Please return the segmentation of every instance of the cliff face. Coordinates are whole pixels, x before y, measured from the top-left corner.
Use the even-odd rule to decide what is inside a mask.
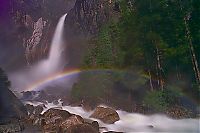
[[[112,19],[119,18],[120,11],[118,2],[117,2],[114,0],[76,0],[75,6],[74,7],[69,13],[66,20],[66,29],[68,34],[82,34],[85,36],[89,35],[93,35],[97,34],[102,25],[106,24],[108,22]]]
[[[9,89],[9,84],[10,84],[7,77],[1,68],[0,69],[0,123],[4,123],[8,121],[10,119],[20,119],[26,116],[27,114],[26,110],[23,104],[17,98]]]
[[[75,0],[18,0],[3,0],[2,4],[8,8],[2,9],[3,14],[0,14],[1,18],[0,27],[2,29],[0,32],[0,51],[3,51],[4,55],[9,61],[0,61],[0,64],[4,65],[4,69],[5,68],[10,69],[7,67],[11,67],[17,62],[10,61],[13,56],[18,60],[18,64],[28,65],[32,64],[39,59],[43,58],[47,55],[49,47],[57,22],[60,17],[71,9],[74,5]],[[5,64],[10,64],[6,66]]]
[[[26,116],[26,110],[24,106],[21,102],[22,101],[18,100],[16,96],[7,88],[1,88],[0,91],[0,108],[1,106],[0,111],[0,123],[3,120],[7,120],[9,118],[15,118],[19,119]]]
[[[27,65],[31,65],[40,59],[46,57],[48,53],[54,31],[59,18],[64,14],[68,12],[65,24],[66,39],[68,35],[75,37],[79,35],[84,36],[92,35],[96,35],[102,25],[106,23],[112,18],[119,17],[119,10],[116,2],[112,0],[47,0],[4,0],[4,5],[8,8],[2,8],[1,14],[0,29],[1,27],[0,36],[0,51],[2,56],[0,58],[0,63],[4,68],[13,70],[19,67]]]

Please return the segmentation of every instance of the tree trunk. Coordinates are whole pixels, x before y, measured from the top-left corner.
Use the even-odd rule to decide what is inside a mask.
[[[191,57],[193,68],[194,71],[197,84],[199,84],[200,82],[200,72],[198,66],[198,61],[197,61],[194,49],[192,42],[192,38],[191,37],[190,32],[187,21],[189,20],[190,14],[190,13],[186,15],[184,19],[184,22],[186,31],[186,35],[188,40],[190,53],[191,55]]]
[[[178,65],[176,63],[176,77],[179,82],[181,79],[181,75],[178,68]]]
[[[156,47],[156,51],[157,61],[158,75],[157,73],[158,78],[158,82],[160,87],[161,87],[161,90],[165,89],[164,88],[164,84],[162,76],[162,71],[161,62],[160,55],[161,57],[159,50],[157,46]]]
[[[150,87],[152,92],[154,90],[152,82],[152,76],[149,68],[148,73],[150,78],[149,83],[150,81]]]

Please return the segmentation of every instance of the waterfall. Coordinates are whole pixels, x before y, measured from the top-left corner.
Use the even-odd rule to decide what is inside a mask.
[[[50,51],[48,59],[49,64],[58,64],[61,59],[60,55],[62,52],[63,45],[62,45],[64,41],[63,37],[64,27],[64,22],[67,15],[68,14],[66,14],[62,16],[59,21],[56,28],[53,39],[51,45]]]
[[[48,58],[41,61],[40,61],[32,66],[31,67],[30,69],[26,70],[22,70],[9,74],[10,79],[12,82],[12,87],[19,91],[19,90],[22,91],[26,89],[31,85],[41,80],[43,80],[46,78],[62,71],[64,66],[63,63],[64,62],[62,59],[62,51],[64,48],[63,46],[65,42],[64,41],[63,37],[64,27],[65,17],[66,19],[67,14],[65,14],[60,18],[55,30],[53,38],[51,44],[49,53]]]
[[[42,69],[44,73],[45,71],[46,73],[47,74],[48,74],[60,71],[62,68],[62,64],[61,66],[62,61],[62,57],[61,56],[63,48],[64,40],[63,38],[64,26],[65,19],[67,15],[67,13],[65,14],[60,18],[55,30],[53,38],[51,43],[48,59],[43,61],[39,64],[39,68],[37,69]]]

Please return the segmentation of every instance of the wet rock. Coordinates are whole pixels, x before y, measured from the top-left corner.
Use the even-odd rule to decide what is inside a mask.
[[[51,108],[44,113],[41,118],[39,118],[35,121],[39,121],[38,123],[42,126],[43,130],[45,133],[47,132],[64,133],[98,133],[99,130],[99,126],[98,122],[90,120],[84,120],[81,116],[77,115],[70,114],[69,112],[63,110],[52,108]]]
[[[75,107],[82,107],[82,101],[78,101],[80,102],[74,102],[69,104],[70,106]]]
[[[90,125],[88,124],[78,124],[80,125],[75,125],[71,127],[67,130],[67,133],[99,133],[97,130]]]
[[[29,115],[26,119],[26,123],[31,124],[35,123],[34,122],[34,118],[35,118],[34,114],[29,114]]]
[[[67,132],[70,128],[71,127],[82,124],[84,123],[84,119],[81,117],[77,115],[74,115],[72,116],[63,122],[62,123],[60,126],[63,132]]]
[[[56,133],[60,132],[59,123],[59,121],[62,119],[60,118],[56,119],[55,121],[47,122],[45,119],[45,123],[43,126],[42,124],[43,132],[47,133],[51,132]]]
[[[62,104],[62,106],[69,106],[70,104],[69,103],[64,101]]]
[[[11,133],[18,132],[22,131],[22,129],[20,125],[16,123],[15,124],[13,123],[14,124],[0,125],[0,133]]]
[[[36,91],[36,93],[32,99],[34,101],[42,102],[42,103],[46,104],[47,102],[51,103],[55,101],[57,98],[55,95],[51,94],[50,95],[47,91],[43,90],[41,91]]]
[[[109,108],[101,107],[97,107],[94,112],[90,117],[93,118],[95,118],[100,120],[104,122],[104,123],[111,124],[115,123],[116,121],[120,120],[118,113],[113,109]]]
[[[54,105],[58,105],[59,104],[58,100],[54,100],[53,103]]]
[[[53,131],[56,132],[68,132],[69,129],[71,129],[71,127],[76,125],[83,124],[84,122],[83,118],[77,115],[72,115],[68,112],[63,110],[53,109],[51,109],[46,112],[45,112],[43,116],[45,120],[44,119],[44,123],[43,128],[45,132]]]
[[[43,116],[43,120],[41,120],[41,125],[43,128],[44,132],[60,132],[60,127],[59,127],[62,122],[67,119],[71,117],[69,116],[71,116],[73,115],[68,112],[63,110],[51,108],[52,109],[47,110],[43,115],[42,118]]]
[[[102,132],[105,133],[124,133],[122,132],[117,132],[113,131],[109,131],[107,132]]]
[[[88,112],[93,110],[94,109],[91,105],[84,103],[83,105],[82,103],[82,108],[86,111]]]
[[[109,131],[107,132],[102,132],[105,133],[124,133],[122,132],[117,132],[113,131]]]
[[[154,126],[153,125],[149,125],[146,127],[150,128],[154,128]]]
[[[35,115],[38,115],[42,113],[43,109],[44,108],[40,105],[39,105],[35,107]]]
[[[68,112],[63,110],[51,108],[52,109],[47,110],[43,115],[44,118],[46,119],[50,119],[54,117],[62,117],[63,120],[64,118],[64,120],[70,117],[71,116],[73,115]]]
[[[45,104],[41,104],[38,106],[40,106],[44,109],[47,108]]]
[[[29,104],[26,104],[25,106],[29,114],[29,115],[33,114],[34,110],[34,106]]]
[[[48,95],[45,91],[41,91],[37,92],[38,94],[38,95],[34,100],[38,101],[42,101],[45,100],[46,102],[46,98],[47,100],[49,96]]]
[[[173,118],[177,119],[188,118],[193,118],[195,116],[192,111],[180,106],[173,106],[175,107],[168,108],[168,111],[167,109],[166,114]]]
[[[33,123],[31,124],[38,126],[42,126],[43,124],[43,122],[44,118],[40,115],[36,116],[35,116],[33,120]]]
[[[88,119],[84,119],[84,123],[90,124],[91,126],[97,130],[99,130],[99,123],[96,121],[95,121]]]
[[[33,99],[34,93],[33,91],[25,91],[27,92],[22,92],[23,96],[22,97],[23,100],[29,100]]]
[[[93,121],[91,124],[95,129],[99,131],[99,123],[97,121]]]

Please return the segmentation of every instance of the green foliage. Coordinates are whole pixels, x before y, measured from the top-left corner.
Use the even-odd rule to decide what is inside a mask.
[[[191,91],[193,96],[197,98],[196,99],[200,100],[200,96],[199,98],[200,94],[200,85],[196,84],[192,84],[192,88]]]
[[[119,34],[120,32],[118,26],[115,22],[110,22],[110,24],[103,26],[100,31],[96,39],[95,39],[91,42],[93,46],[89,45],[89,50],[85,57],[85,61],[84,63],[85,67],[108,68],[112,68],[117,66],[120,67],[123,63],[123,58],[124,54],[122,50],[121,52],[118,42],[119,43],[120,38]]]
[[[98,72],[88,71],[90,72],[86,72],[82,73],[80,79],[78,83],[74,85],[71,93],[72,97],[79,100],[85,99],[92,100],[99,100],[100,97],[104,97],[105,96],[105,92],[109,91],[109,89],[111,89],[113,85],[112,78],[110,74],[106,72],[102,71],[103,72]]]
[[[130,92],[132,90],[137,90],[139,89],[147,83],[147,78],[142,76],[138,73],[136,73],[125,71],[105,70],[89,70],[91,71],[86,71],[81,73],[78,81],[73,87],[71,92],[71,96],[76,100],[80,100],[85,99],[89,101],[95,101],[95,102],[103,99],[107,99],[115,101],[116,97],[116,92],[120,90],[117,89],[122,89],[121,87],[117,86],[119,82],[125,90],[126,94]]]
[[[112,72],[113,81],[116,82],[120,82],[126,87],[130,89],[128,90],[130,90],[137,88],[141,88],[139,87],[143,86],[148,82],[149,78],[144,75],[140,72],[132,71],[117,71],[113,73]]]
[[[169,87],[171,89],[160,90],[151,92],[150,91],[144,99],[144,103],[148,106],[157,110],[158,111],[165,111],[168,107],[173,105],[176,104],[177,100],[177,98],[181,96],[180,92],[177,90],[173,88],[173,89]]]
[[[188,26],[190,33],[189,33],[194,49],[194,54],[196,54],[198,64],[200,65],[200,44],[199,46],[200,38],[200,27],[199,23],[200,19],[199,15],[200,13],[200,2],[197,0],[183,0],[179,1],[173,0],[132,0],[128,2],[125,0],[120,0],[121,17],[118,22],[111,21],[102,27],[98,36],[94,39],[93,46],[90,47],[85,59],[85,66],[91,68],[121,68],[135,70],[139,71],[141,75],[148,75],[148,80],[152,77],[152,81],[157,81],[161,78],[165,84],[165,87],[170,85],[175,86],[184,90],[191,90],[195,94],[199,89],[199,85],[194,85],[196,83],[191,56],[188,36],[186,30],[185,18],[187,20]],[[154,89],[160,89],[159,83],[158,85],[153,85]],[[155,94],[156,97],[160,97],[161,94]],[[184,86],[177,83],[184,82]],[[138,81],[140,85],[140,81],[146,81],[142,79]],[[157,69],[160,64],[161,69]],[[159,65],[158,63],[158,56],[159,57]]]
[[[163,96],[164,93],[161,91],[152,91],[154,92],[150,92],[149,95],[148,93],[144,100],[144,103],[148,106],[152,108],[154,108],[159,111],[164,111],[168,106],[168,104],[165,100]]]

